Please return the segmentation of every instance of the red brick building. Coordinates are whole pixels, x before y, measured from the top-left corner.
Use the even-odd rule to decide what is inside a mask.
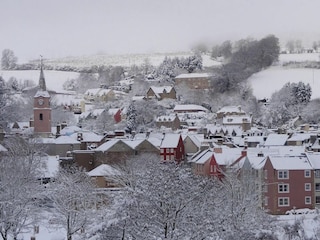
[[[185,160],[185,153],[184,144],[182,138],[180,134],[168,133],[166,134],[165,134],[160,147],[160,155],[161,161],[165,162],[170,161],[180,162]]]
[[[263,186],[264,202],[264,208],[269,210],[270,214],[285,214],[287,210],[306,208],[313,209],[315,205],[314,198],[314,174],[313,169],[307,157],[303,155],[299,156],[269,156],[266,161],[264,168],[264,177],[265,182]]]
[[[34,114],[33,124],[34,128],[34,134],[39,135],[45,137],[49,137],[51,134],[51,113],[50,100],[50,96],[47,90],[46,89],[46,85],[43,71],[42,67],[42,63],[41,65],[39,83],[39,89],[36,93],[34,97],[34,106],[33,110]]]

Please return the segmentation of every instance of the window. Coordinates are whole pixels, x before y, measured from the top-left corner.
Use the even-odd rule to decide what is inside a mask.
[[[320,196],[316,196],[316,204],[320,204]]]
[[[311,197],[310,196],[306,196],[305,199],[305,204],[311,204]]]
[[[267,206],[268,206],[268,199],[267,195],[264,199],[264,205]]]
[[[315,178],[320,178],[320,170],[315,170],[314,173],[315,174]]]
[[[279,207],[284,206],[289,206],[289,198],[287,197],[282,197],[278,198],[278,205]]]
[[[268,171],[266,170],[264,170],[264,178],[267,179],[268,177]]]
[[[311,176],[311,171],[309,170],[305,170],[304,173],[305,178],[310,178]]]
[[[39,120],[43,120],[43,115],[44,114],[40,113],[39,118]]]
[[[282,170],[278,171],[278,179],[289,179],[289,174],[288,170]]]
[[[289,184],[278,184],[278,192],[281,193],[288,193],[289,191]]]
[[[305,191],[311,191],[311,183],[305,183]]]
[[[320,191],[320,183],[316,183],[315,186],[315,191]]]

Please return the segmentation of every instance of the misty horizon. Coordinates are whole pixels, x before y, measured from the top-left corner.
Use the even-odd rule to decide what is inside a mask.
[[[106,1],[99,0],[91,1],[80,0],[60,1],[15,1],[3,0],[0,5],[3,10],[3,19],[0,24],[2,35],[0,42],[1,50],[8,48],[14,51],[20,62],[38,58],[40,54],[47,58],[55,58],[99,54],[113,55],[118,54],[156,53],[184,51],[188,51],[197,44],[205,43],[211,46],[218,44],[226,40],[234,41],[246,38],[260,39],[270,34],[274,35],[279,38],[282,46],[289,40],[301,40],[304,46],[310,47],[313,41],[320,41],[320,31],[316,32],[319,15],[317,11],[320,6],[320,2],[313,0],[306,2],[296,0],[290,1],[286,0],[282,1],[271,0],[265,1],[242,1],[230,0],[226,1],[210,0],[193,1],[189,0],[183,1],[153,1],[141,0],[131,1],[127,0],[117,1],[110,0]]]

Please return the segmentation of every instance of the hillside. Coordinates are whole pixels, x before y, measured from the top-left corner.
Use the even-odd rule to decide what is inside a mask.
[[[176,53],[162,53],[140,54],[114,55],[92,55],[76,57],[68,57],[56,59],[49,59],[45,60],[45,63],[54,67],[68,66],[78,68],[85,67],[89,67],[95,65],[99,66],[101,65],[110,66],[108,65],[117,66],[121,66],[128,67],[132,65],[137,65],[139,66],[145,63],[147,58],[151,65],[158,66],[163,61],[165,57],[171,57],[169,58],[179,57],[179,58],[183,57],[185,58],[190,56],[193,54],[190,52],[178,52]],[[203,67],[209,67],[215,65],[219,65],[220,63],[212,60],[209,55],[202,55],[203,61]]]
[[[320,69],[304,68],[296,68],[283,66],[290,62],[298,62],[315,61],[319,61],[319,53],[309,53],[307,54],[281,54],[279,58],[279,62],[278,64],[267,69],[259,72],[253,75],[248,79],[251,86],[253,90],[253,94],[259,99],[267,98],[270,99],[271,95],[276,91],[280,90],[287,82],[296,83],[300,81],[305,83],[309,83],[312,89],[311,99],[320,98]]]

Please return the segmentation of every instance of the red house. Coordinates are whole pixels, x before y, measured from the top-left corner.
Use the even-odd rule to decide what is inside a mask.
[[[269,156],[266,161],[264,168],[264,178],[265,182],[263,187],[264,195],[264,207],[272,214],[285,214],[287,210],[306,208],[313,209],[315,205],[314,197],[314,172],[312,167],[306,156],[302,155],[300,156]]]
[[[112,108],[108,110],[108,114],[112,116],[113,116],[115,123],[119,123],[122,119],[121,118],[121,109],[117,108]]]
[[[182,138],[180,134],[168,133],[166,134],[165,134],[161,144],[160,147],[160,155],[161,161],[165,162],[170,161],[180,162],[184,160],[185,160],[185,153],[184,144]]]
[[[240,161],[246,157],[246,151],[239,151],[239,149],[224,148],[215,148],[213,149],[207,149],[198,154],[191,160],[193,172],[196,174],[216,177],[221,180],[224,176],[223,172],[225,172],[228,167],[232,167]]]

